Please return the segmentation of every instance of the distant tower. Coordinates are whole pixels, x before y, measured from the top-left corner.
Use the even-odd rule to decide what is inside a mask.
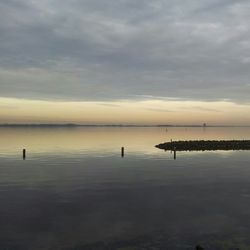
[[[206,123],[203,123],[203,124],[204,129],[207,125]]]

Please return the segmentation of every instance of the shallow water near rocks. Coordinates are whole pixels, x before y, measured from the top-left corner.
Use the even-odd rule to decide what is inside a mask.
[[[171,140],[229,139],[250,139],[250,128],[83,128],[0,128],[0,249],[147,249],[194,249],[196,244],[200,244],[206,249],[250,249],[250,151],[178,152],[176,161],[171,153],[155,148],[157,144]],[[27,150],[26,160],[21,159],[23,147]],[[125,147],[125,156],[121,158],[121,147]]]

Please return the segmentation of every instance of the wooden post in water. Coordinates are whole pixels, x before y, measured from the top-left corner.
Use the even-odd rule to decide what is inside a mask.
[[[27,159],[26,158],[26,149],[23,149],[23,160]]]
[[[123,159],[124,155],[124,147],[122,147],[121,150],[121,156]]]
[[[176,161],[176,147],[174,147],[174,158]]]

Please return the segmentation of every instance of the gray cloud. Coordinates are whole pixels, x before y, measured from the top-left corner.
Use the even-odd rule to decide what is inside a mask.
[[[172,110],[167,109],[155,108],[145,108],[143,109],[155,112],[164,112],[165,114],[165,112],[169,113],[170,112],[175,112]]]
[[[151,97],[160,98],[174,98],[196,100],[218,100],[225,99],[235,102],[248,102],[250,95],[249,88],[250,70],[250,34],[249,30],[250,14],[250,2],[245,0],[192,0],[188,1],[176,0],[112,0],[108,1],[94,0],[72,0],[68,1],[56,0],[0,0],[0,96],[5,97],[14,97],[36,99],[78,100],[105,101]]]
[[[204,112],[214,112],[212,113],[217,112],[221,112],[221,111],[217,109],[207,108],[202,107],[198,106],[192,106],[194,107],[190,107],[194,110]],[[187,109],[187,107],[182,107],[185,108]]]
[[[98,102],[99,105],[107,107],[112,107],[115,108],[120,107],[122,106],[118,104],[108,103]]]

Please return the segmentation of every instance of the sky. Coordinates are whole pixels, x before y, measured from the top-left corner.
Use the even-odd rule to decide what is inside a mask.
[[[249,0],[114,0],[0,0],[0,123],[43,123],[122,124],[201,124],[205,122],[209,124],[250,125],[250,4]]]

